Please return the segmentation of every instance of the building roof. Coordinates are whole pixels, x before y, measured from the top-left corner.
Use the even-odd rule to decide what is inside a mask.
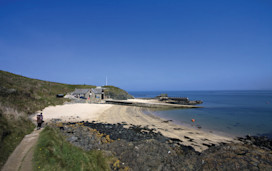
[[[92,92],[96,94],[102,94],[102,90],[104,89],[101,88],[94,88],[96,89],[91,89]]]
[[[74,89],[76,90],[72,93],[75,94],[84,94],[89,93],[87,92],[91,89]]]

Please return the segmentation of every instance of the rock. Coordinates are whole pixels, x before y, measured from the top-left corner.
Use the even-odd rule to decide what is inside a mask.
[[[74,136],[72,136],[66,139],[71,142],[78,140],[78,138]]]
[[[117,159],[111,163],[111,168],[117,170],[125,169],[138,170],[222,170],[272,170],[272,162],[271,141],[264,137],[253,137],[249,136],[244,138],[237,138],[243,143],[222,143],[218,145],[212,144],[206,141],[205,145],[209,147],[209,148],[201,153],[195,151],[192,147],[182,145],[180,140],[171,138],[164,137],[161,133],[155,133],[151,128],[132,125],[128,128],[124,128],[122,124],[110,124],[83,122],[79,123],[73,123],[63,124],[62,126],[64,129],[60,131],[69,138],[66,139],[73,144],[86,150],[102,150],[105,155],[116,157]],[[193,139],[185,136],[188,141],[193,141]]]
[[[267,137],[263,136],[259,137],[255,136],[251,136],[247,135],[245,138],[241,137],[238,137],[238,140],[246,144],[253,144],[259,147],[263,148],[267,148],[271,150],[272,150],[272,140]]]

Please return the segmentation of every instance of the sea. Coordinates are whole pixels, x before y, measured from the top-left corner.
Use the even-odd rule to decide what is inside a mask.
[[[202,100],[204,104],[200,104],[203,108],[180,109],[162,110],[154,110],[152,113],[162,118],[172,120],[177,124],[193,127],[214,133],[240,137],[248,135],[267,136],[272,138],[272,90],[263,91],[256,91],[252,90],[248,91],[240,91],[235,91],[130,91],[128,92],[136,98],[152,98],[165,93],[170,97],[187,97],[191,100]],[[191,122],[193,118],[196,122]]]

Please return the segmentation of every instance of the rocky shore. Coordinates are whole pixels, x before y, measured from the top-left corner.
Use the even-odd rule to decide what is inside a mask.
[[[127,125],[125,122],[116,124],[110,124],[91,122],[73,122],[68,123],[56,123],[51,125],[58,128],[66,136],[68,141],[73,144],[86,150],[102,150],[106,156],[119,158],[111,164],[112,170],[272,170],[272,154],[271,149],[272,145],[272,141],[264,137],[252,137],[248,136],[244,138],[238,138],[239,143],[222,143],[218,145],[207,145],[210,147],[201,153],[194,150],[192,147],[183,145],[182,144],[181,140],[163,136],[160,132],[156,132],[152,129],[135,125]]]

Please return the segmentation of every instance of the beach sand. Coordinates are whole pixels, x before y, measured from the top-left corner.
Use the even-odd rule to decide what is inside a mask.
[[[192,146],[195,150],[200,152],[208,148],[209,145],[216,144],[223,142],[227,143],[236,141],[232,137],[217,135],[213,133],[207,132],[201,130],[188,127],[181,125],[174,124],[173,122],[163,119],[151,114],[147,114],[143,113],[143,109],[139,107],[127,106],[104,104],[67,104],[65,105],[53,106],[45,108],[43,111],[44,119],[47,122],[53,119],[61,119],[62,122],[93,121],[107,123],[119,123],[126,122],[128,127],[130,124],[135,125],[148,126],[148,128],[154,128],[157,132],[161,132],[164,136],[181,140],[183,145]],[[32,118],[35,119],[35,117]]]
[[[108,104],[93,104],[81,103],[77,103],[75,104],[69,104],[53,106],[46,107],[44,110],[38,112],[38,113],[42,112],[43,113],[43,117],[45,122],[48,122],[53,119],[61,119],[62,122],[70,122],[87,121],[91,121],[95,120],[106,110],[112,107],[112,105]],[[31,119],[36,120],[36,115]]]

